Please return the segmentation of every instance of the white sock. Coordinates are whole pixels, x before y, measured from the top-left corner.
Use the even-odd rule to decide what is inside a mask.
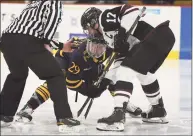
[[[151,105],[156,105],[159,104],[159,100],[161,98],[160,91],[158,91],[156,93],[153,93],[153,94],[146,94],[148,100],[150,102]],[[155,96],[155,97],[152,97],[152,96]],[[155,95],[156,95],[156,96]]]
[[[131,95],[129,92],[121,91],[115,91],[114,94],[115,94],[114,99],[114,106],[117,107],[123,107],[123,103],[126,102],[128,102]]]

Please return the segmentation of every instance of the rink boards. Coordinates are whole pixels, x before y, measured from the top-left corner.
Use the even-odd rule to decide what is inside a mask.
[[[145,17],[143,19],[149,23],[153,26],[155,26],[162,22],[166,20],[170,20],[170,26],[174,33],[176,38],[176,41],[174,46],[171,52],[168,56],[168,59],[191,59],[191,9],[190,7],[168,6],[148,6],[147,9],[147,13]],[[116,6],[117,5],[64,5],[64,10],[62,18],[63,21],[61,22],[57,31],[54,37],[61,41],[65,41],[71,37],[74,36],[85,37],[80,24],[80,19],[82,14],[87,8],[91,6],[95,6],[103,10],[107,8],[112,8]],[[7,4],[3,3],[2,5],[1,3],[1,30],[5,29],[10,22],[16,17],[20,14],[21,10],[25,7],[25,4]],[[142,8],[142,5],[137,7]]]

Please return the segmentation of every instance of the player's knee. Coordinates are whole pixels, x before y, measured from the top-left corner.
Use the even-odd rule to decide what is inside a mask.
[[[139,74],[137,76],[142,86],[143,85],[148,85],[152,83],[158,79],[156,78],[155,74],[149,73],[148,71],[147,75]]]

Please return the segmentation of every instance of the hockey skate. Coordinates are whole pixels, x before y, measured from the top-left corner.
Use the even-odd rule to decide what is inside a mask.
[[[30,109],[30,106],[26,104],[20,111],[16,114],[15,121],[19,122],[28,123],[26,122],[31,122],[32,118],[32,115],[33,111],[31,107]]]
[[[11,116],[5,116],[1,115],[1,127],[6,127],[10,126],[13,120],[13,117]]]
[[[57,120],[57,124],[59,128],[59,132],[63,133],[74,132],[79,132],[80,131],[80,127],[79,127],[80,125],[80,121],[76,120],[72,118],[67,118],[63,119],[59,119]]]
[[[128,105],[127,102],[124,102],[123,106],[124,104],[126,106],[127,104],[126,111],[127,114],[128,112],[130,116],[133,117],[140,117],[142,112],[142,110],[138,107],[137,107],[130,102],[128,102]]]
[[[144,122],[151,123],[159,123],[163,124],[168,123],[168,119],[167,121],[166,118],[165,118],[167,114],[165,109],[164,106],[162,98],[159,99],[159,104],[155,105],[152,105],[148,111],[146,112],[142,112],[141,117],[142,117],[142,121]]]
[[[102,118],[98,120],[97,129],[101,131],[123,131],[124,129],[125,117],[125,113],[123,108],[121,107],[115,107],[113,112],[111,116],[110,114],[110,116],[106,118]]]

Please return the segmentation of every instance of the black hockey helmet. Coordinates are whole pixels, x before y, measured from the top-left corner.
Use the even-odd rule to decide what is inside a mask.
[[[92,27],[93,29],[96,23],[98,23],[99,17],[102,12],[100,9],[93,7],[91,7],[87,9],[86,10],[81,17],[81,25],[83,29],[83,30],[87,30],[88,26]]]

